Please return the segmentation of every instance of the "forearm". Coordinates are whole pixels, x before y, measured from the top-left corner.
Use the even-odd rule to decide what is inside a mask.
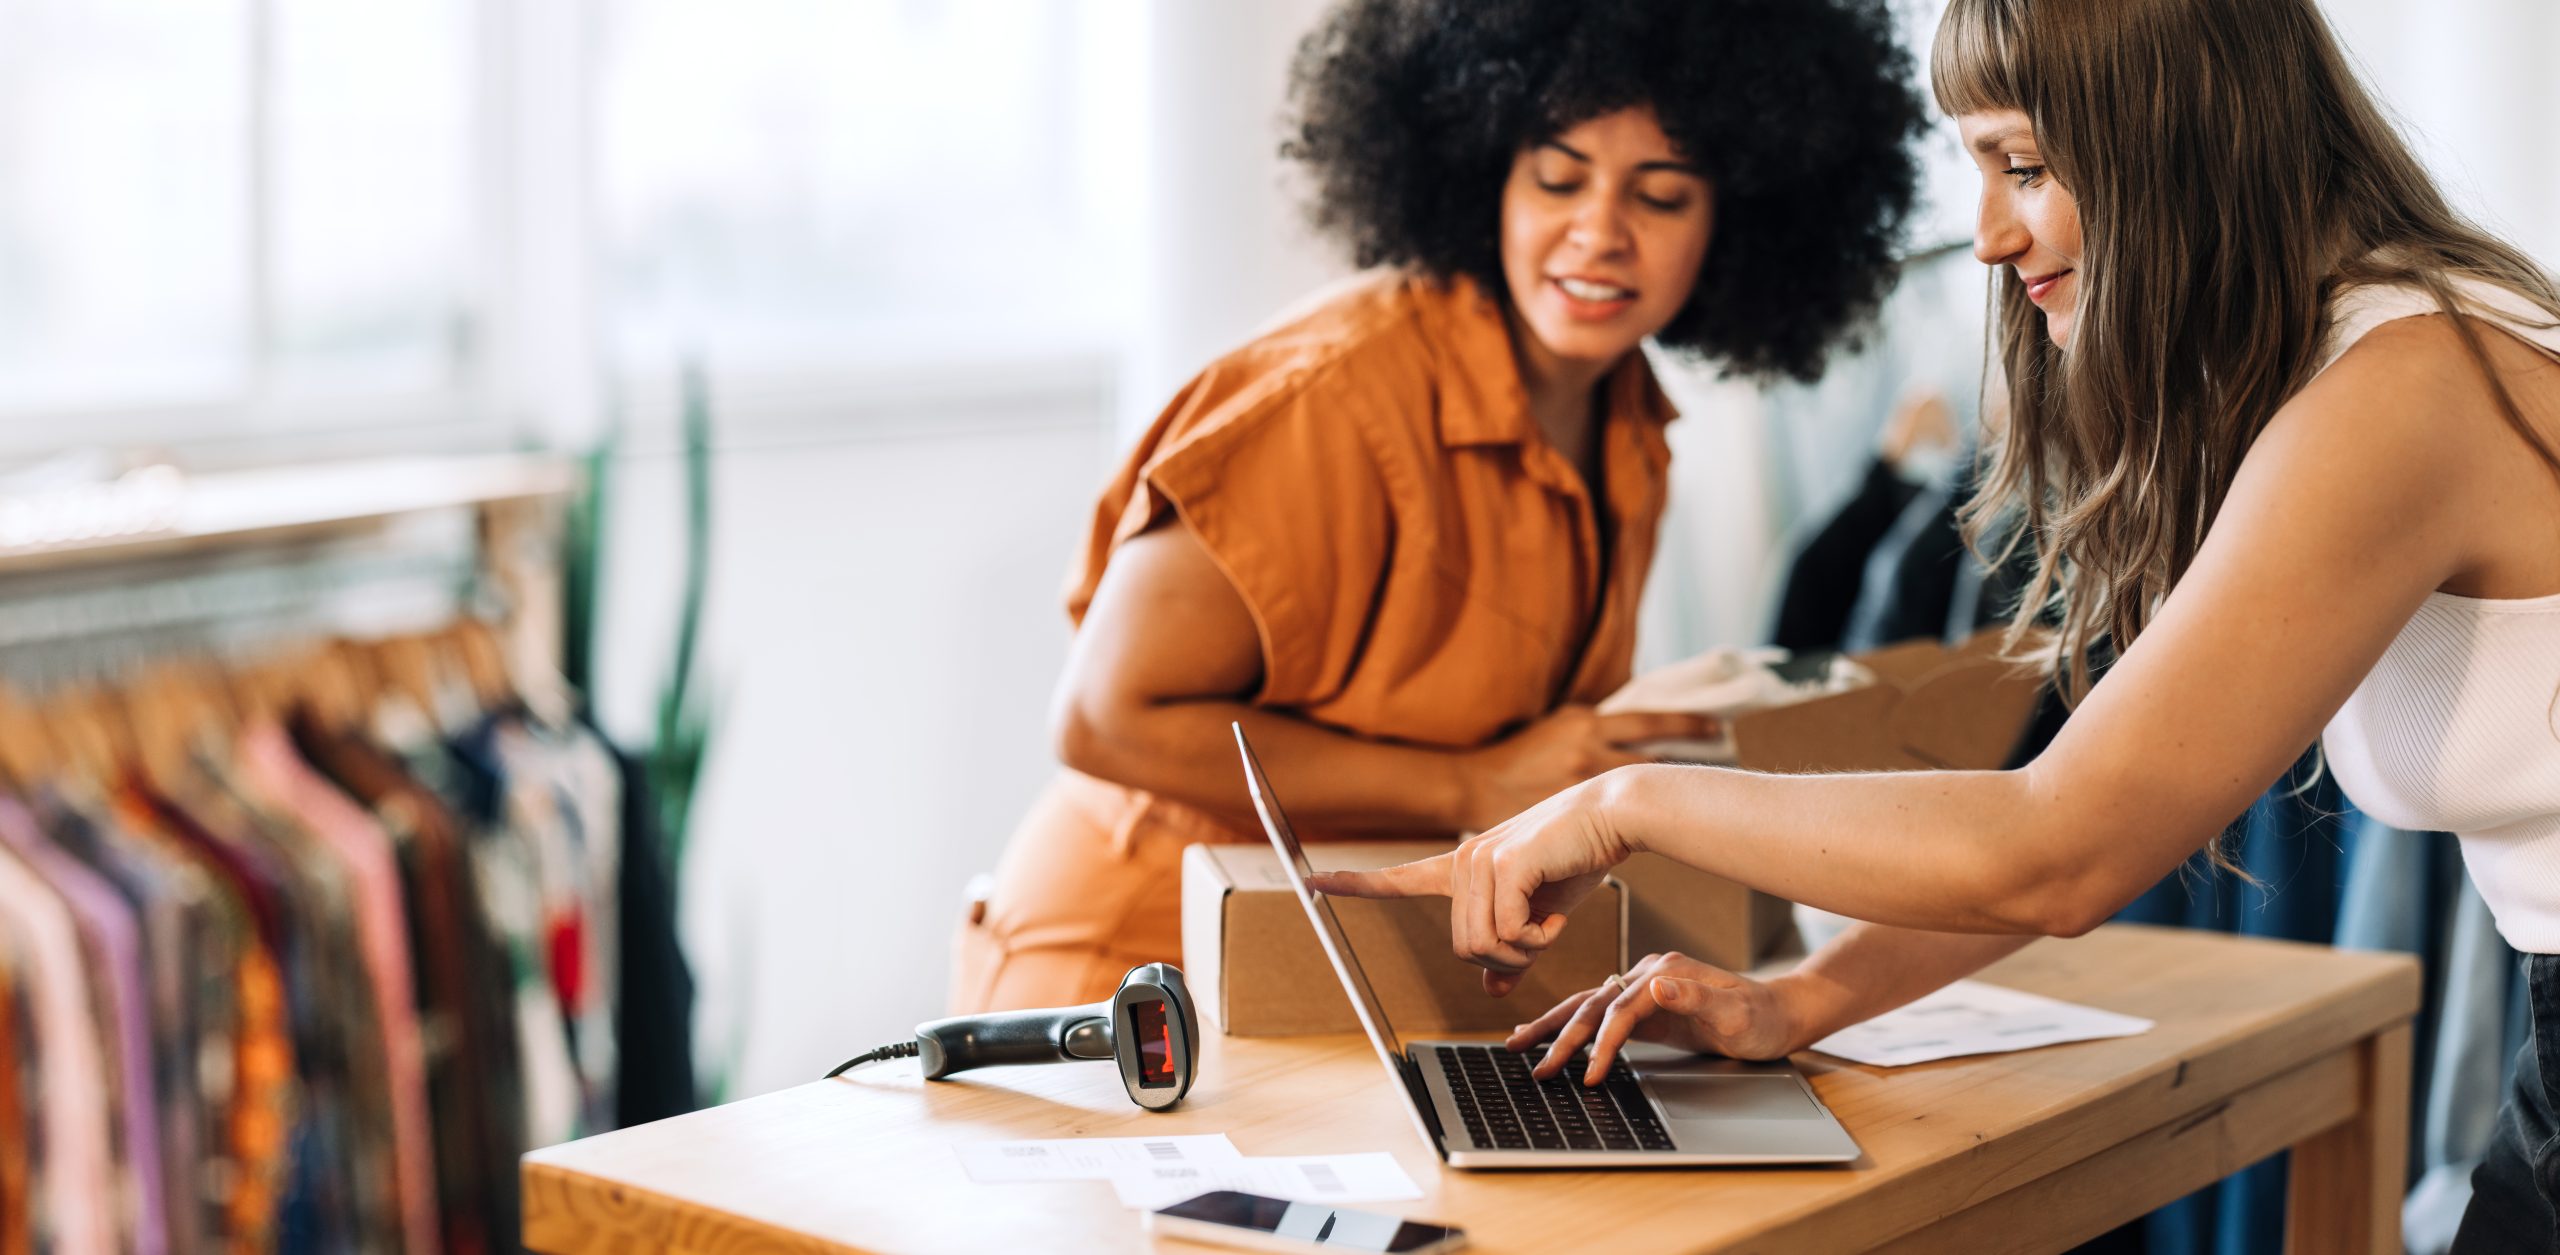
[[[1201,699],[1149,703],[1085,720],[1070,713],[1060,747],[1068,765],[1095,776],[1185,803],[1249,825],[1255,818],[1229,723],[1241,723],[1293,821],[1312,827],[1354,831],[1456,833],[1470,812],[1462,752],[1377,741],[1343,733],[1303,719],[1236,701]]]
[[[2117,834],[2129,824],[2083,801],[2069,810],[2029,771],[1949,771],[1789,776],[1696,767],[1648,766],[1622,769],[1595,783],[1609,828],[1633,850],[1648,850],[1779,896],[1858,919],[1931,932],[2067,934],[2090,926],[2201,843],[2184,843],[2168,865],[2150,870]]]
[[[1857,922],[1792,970],[1767,982],[1792,1009],[1795,1027],[1789,1050],[1801,1050],[1841,1030],[1901,1006],[2003,958],[2034,940],[2032,936],[1943,933]]]

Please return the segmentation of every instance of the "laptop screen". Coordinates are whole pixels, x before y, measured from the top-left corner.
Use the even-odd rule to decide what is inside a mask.
[[[1371,986],[1353,954],[1329,899],[1311,890],[1306,879],[1313,871],[1239,723],[1232,725],[1246,771],[1252,800],[1288,879],[1315,926],[1319,938],[1353,1004],[1354,1010],[1391,1071],[1402,1077],[1403,1048]]]

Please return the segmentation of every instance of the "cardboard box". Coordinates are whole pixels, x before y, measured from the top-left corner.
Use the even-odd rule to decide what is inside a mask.
[[[1787,901],[1658,855],[1648,853],[1635,855],[1612,872],[1626,887],[1628,898],[1628,953],[1630,965],[1648,955],[1675,951],[1730,971],[1746,972],[1777,949],[1793,933],[1793,908]]]
[[[1201,844],[1185,851],[1181,908],[1185,980],[1207,1018],[1230,1035],[1261,1036],[1359,1032],[1359,1025],[1309,922],[1268,844]],[[1626,965],[1626,888],[1611,877],[1575,913],[1559,943],[1540,957],[1518,990],[1499,1000],[1483,993],[1479,969],[1452,956],[1446,899],[1334,900],[1337,913],[1366,975],[1400,1036],[1508,1030],[1568,995],[1594,986]],[[1320,842],[1307,849],[1319,869],[1376,868],[1430,856],[1450,848],[1446,842]]]
[[[1924,638],[1852,656],[1877,676],[1877,684],[1788,705],[1746,712],[1731,718],[1735,765],[1752,770],[1782,773],[1948,769],[1996,769],[2004,765],[2024,731],[2046,684],[2036,671],[2004,661],[1998,654],[2000,630],[1992,627],[1953,648]]]
[[[1853,656],[1877,676],[1875,685],[1729,716],[1731,765],[1756,771],[1787,773],[1996,768],[2004,766],[2032,716],[2044,684],[2040,675],[1999,658],[1999,629],[1987,629],[1952,649],[1930,639],[1907,642]],[[1673,951],[1733,970],[1745,970],[1764,958],[1792,932],[1790,904],[1655,854],[1633,857],[1615,871],[1630,891],[1629,957]]]

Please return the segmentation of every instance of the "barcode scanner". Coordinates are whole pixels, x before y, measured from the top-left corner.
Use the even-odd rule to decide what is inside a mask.
[[[1128,1097],[1143,1109],[1166,1110],[1180,1101],[1191,1087],[1197,1072],[1198,1020],[1180,970],[1168,964],[1150,963],[1131,969],[1110,999],[1086,1006],[950,1017],[919,1025],[913,1041],[888,1045],[846,1061],[827,1074],[831,1078],[864,1063],[917,1056],[926,1080],[939,1080],[976,1067],[1116,1060]]]

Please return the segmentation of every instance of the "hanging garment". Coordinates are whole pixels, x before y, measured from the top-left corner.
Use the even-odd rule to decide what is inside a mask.
[[[295,1116],[302,1100],[292,1014],[286,991],[287,921],[279,905],[279,886],[252,853],[228,846],[164,798],[129,781],[113,803],[116,816],[128,830],[153,834],[218,876],[237,904],[245,928],[232,990],[236,1011],[232,1077],[234,1093],[222,1126],[234,1170],[225,1201],[224,1239],[234,1251],[274,1250],[287,1231],[294,1152]]]
[[[37,828],[32,815],[16,799],[0,798],[0,843],[5,843],[60,896],[89,942],[110,1048],[108,1060],[117,1115],[115,1205],[121,1245],[142,1255],[165,1255],[168,1220],[159,1137],[158,1104],[151,1048],[143,944],[132,908],[104,878],[60,849]]]
[[[42,1139],[42,1210],[35,1218],[35,1244],[58,1255],[107,1255],[116,1245],[111,1194],[108,1064],[85,991],[92,979],[70,911],[12,847],[0,842],[0,925],[14,932],[13,951],[23,957],[34,1008],[35,1039],[45,1067],[37,1120]]]
[[[28,1040],[31,1020],[19,974],[20,960],[5,929],[0,929],[0,1255],[33,1255],[32,1217],[39,1204],[32,1191],[31,1152],[36,1140],[36,1127],[29,1114],[28,1080],[37,1074],[37,1059]]]
[[[224,1151],[207,1140],[212,1110],[229,1100],[230,1087],[218,1078],[209,1088],[201,1059],[231,1057],[227,989],[236,942],[222,934],[212,887],[201,873],[175,854],[150,846],[77,808],[49,786],[28,800],[39,828],[60,848],[107,880],[133,911],[144,944],[153,1085],[158,1101],[156,1120],[171,1255],[198,1255],[208,1237],[223,1232],[214,1183],[230,1171]]]
[[[692,1048],[693,977],[678,936],[674,871],[645,769],[637,759],[615,750],[620,779],[622,832],[620,870],[620,993],[615,1006],[620,1068],[616,1093],[618,1125],[627,1127],[692,1111],[698,1106]]]
[[[400,1212],[407,1249],[424,1253],[442,1249],[437,1227],[433,1140],[428,1125],[426,1084],[410,951],[410,929],[390,837],[373,818],[304,763],[281,726],[261,721],[241,731],[238,746],[242,774],[277,804],[293,811],[346,867],[361,905],[357,918],[365,974],[380,1024],[396,1149]]]
[[[1854,493],[1809,537],[1790,562],[1769,642],[1793,652],[1843,648],[1860,596],[1862,576],[1871,555],[1925,486],[1905,479],[1882,457],[1872,458]]]
[[[510,1248],[516,1228],[514,1162],[523,1149],[510,964],[487,932],[468,837],[448,803],[424,787],[392,755],[353,732],[328,729],[299,713],[287,723],[298,748],[325,775],[372,811],[404,852],[409,907],[417,925],[427,1071],[438,1151],[437,1176],[443,1200],[440,1228],[450,1251],[469,1253]]]

